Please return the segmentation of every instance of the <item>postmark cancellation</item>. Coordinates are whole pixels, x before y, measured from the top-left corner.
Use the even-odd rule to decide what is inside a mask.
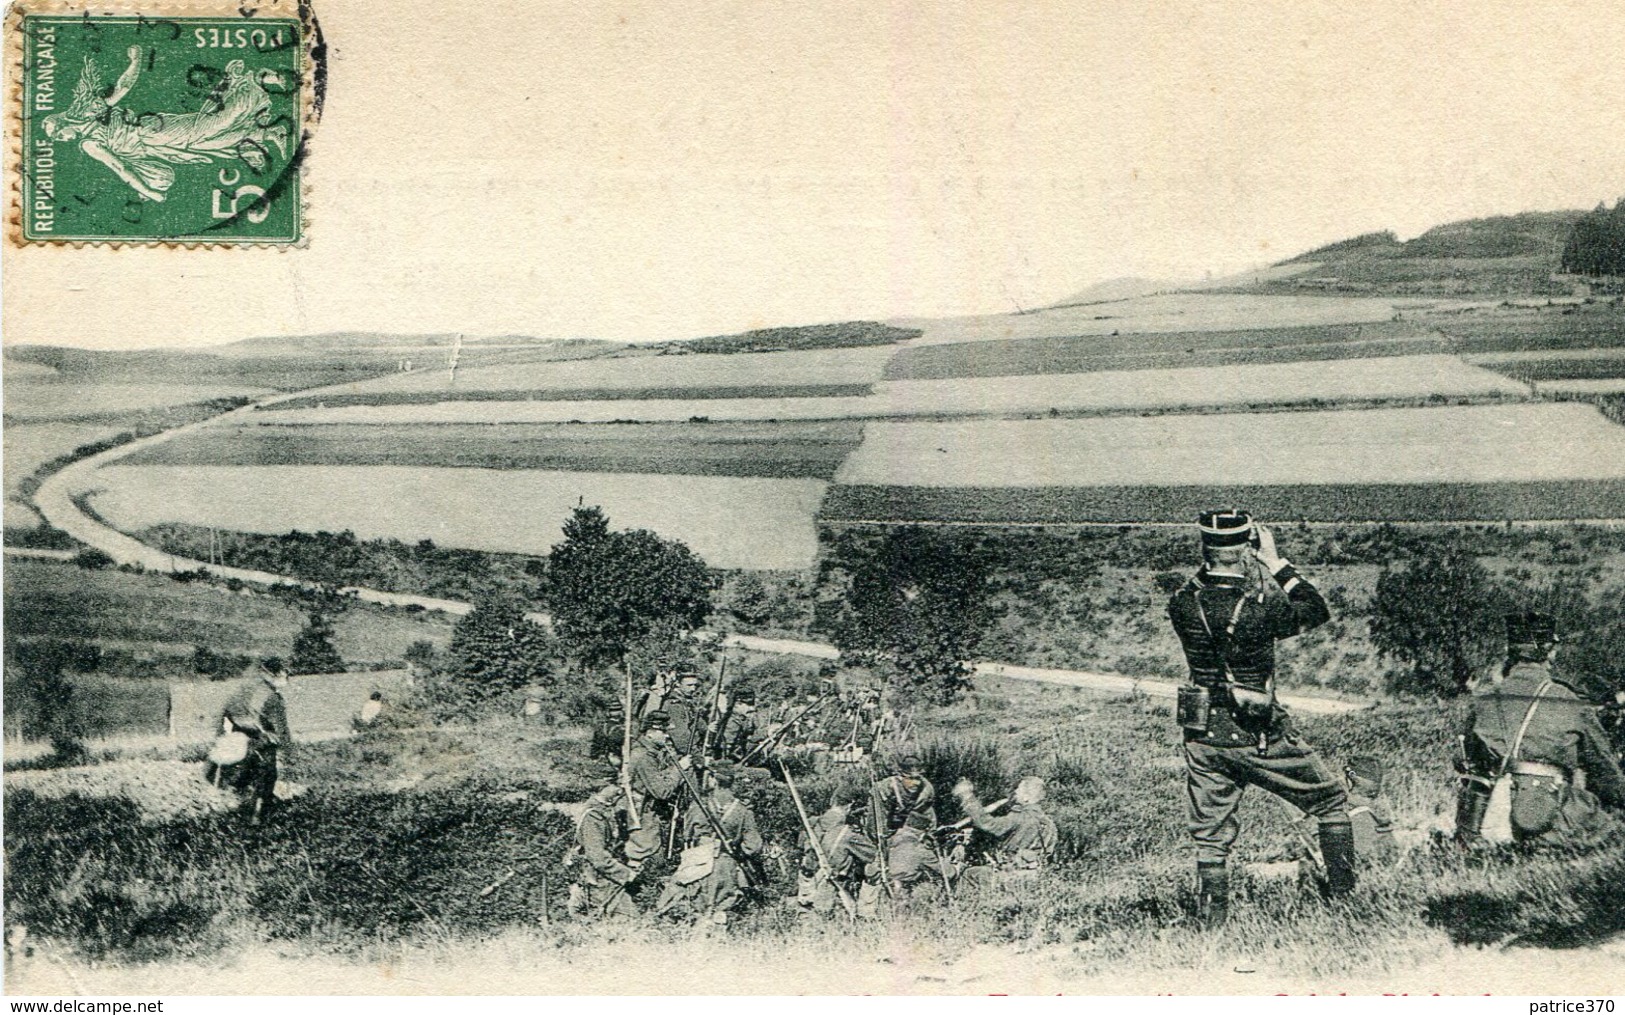
[[[316,24],[308,3],[297,0],[264,0],[251,6],[207,0],[177,4],[127,2],[108,6],[53,0],[18,0],[6,15],[6,101],[11,153],[7,239],[14,244],[77,244],[203,246],[284,246],[304,243],[306,222],[305,153],[319,109]]]

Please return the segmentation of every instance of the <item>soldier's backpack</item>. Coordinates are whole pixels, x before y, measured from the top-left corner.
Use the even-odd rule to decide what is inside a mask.
[[[1514,840],[1512,816],[1513,806],[1514,778],[1511,769],[1521,750],[1522,742],[1543,697],[1551,685],[1551,680],[1544,681],[1535,694],[1511,745],[1496,774],[1480,829],[1482,839],[1495,844],[1507,844]]]

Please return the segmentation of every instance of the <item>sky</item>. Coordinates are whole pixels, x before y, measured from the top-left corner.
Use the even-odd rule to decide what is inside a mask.
[[[101,347],[202,346],[255,336],[355,330],[658,340],[825,321],[998,312],[1051,303],[1093,283],[1121,276],[1187,278],[1245,269],[1361,232],[1391,228],[1405,238],[1452,219],[1529,210],[1590,207],[1625,195],[1625,62],[1597,5],[1547,3],[1130,3],[622,2],[383,3],[377,0],[316,0],[330,50],[329,95],[308,161],[309,245],[301,250],[5,249],[4,340]]]

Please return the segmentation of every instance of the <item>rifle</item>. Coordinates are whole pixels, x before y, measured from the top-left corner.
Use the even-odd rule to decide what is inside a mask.
[[[628,827],[630,831],[640,831],[642,826],[630,782],[629,768],[630,760],[633,695],[632,675],[629,667],[623,664],[626,691],[623,730],[623,740],[619,780],[628,809]]]
[[[779,766],[812,849],[819,863],[819,871],[831,885],[850,919],[855,922],[857,917],[855,904],[846,891],[835,878],[832,866],[819,838],[808,816],[798,791],[788,769],[781,760]]]
[[[889,837],[882,828],[881,808],[874,805],[872,798],[869,809],[875,832],[876,858],[881,882],[888,896],[895,898],[896,890],[890,877],[888,857],[889,851]],[[869,774],[871,786],[871,799],[873,796],[873,786],[880,781],[872,765],[867,759],[863,763]]]
[[[967,817],[947,826],[942,826],[941,830],[962,830],[973,823],[973,818]],[[983,808],[985,813],[991,813],[1009,804],[1009,797],[994,802]]]
[[[784,723],[778,731],[765,739],[749,752],[741,759],[740,764],[745,765],[759,753],[772,747],[802,719],[815,709],[819,708],[827,698],[830,692],[826,690],[819,698]]]
[[[727,660],[726,654],[722,655],[716,684],[707,713],[705,733],[702,738],[700,756],[703,762],[710,758],[713,732],[720,732],[717,728],[719,716],[720,700],[725,680]]]
[[[722,849],[733,859],[744,876],[748,887],[759,892],[762,888],[747,858],[741,855],[717,817],[713,814],[688,773],[684,768],[678,767],[677,771],[693,798],[696,805],[716,834]]]

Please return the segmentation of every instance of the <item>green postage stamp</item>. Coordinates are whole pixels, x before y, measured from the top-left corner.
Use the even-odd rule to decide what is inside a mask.
[[[7,15],[7,103],[14,145],[10,237],[16,244],[295,245],[304,240],[306,217],[302,179],[305,150],[319,105],[312,45],[318,32],[307,5],[291,0],[240,5],[220,3],[97,7],[79,3],[18,1]]]

